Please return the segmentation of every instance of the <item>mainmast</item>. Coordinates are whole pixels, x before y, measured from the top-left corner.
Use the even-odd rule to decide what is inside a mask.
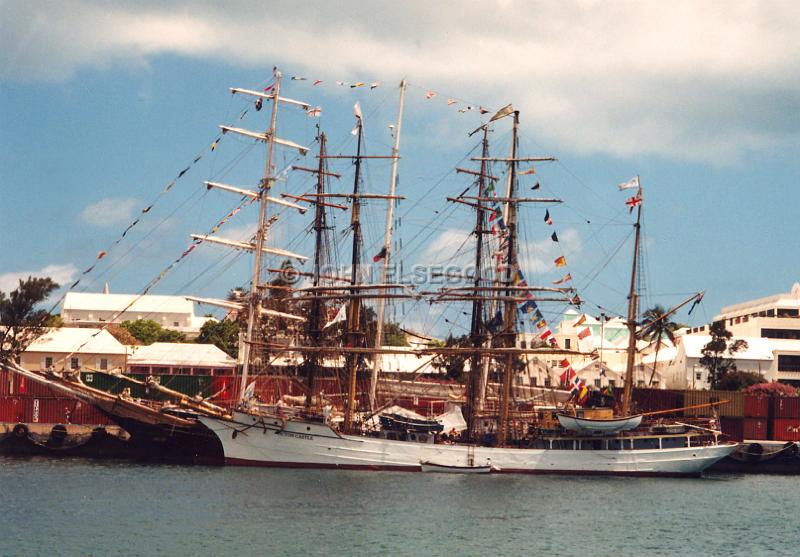
[[[362,237],[361,236],[359,184],[360,180],[362,139],[363,135],[363,124],[359,109],[356,114],[357,120],[357,150],[355,160],[355,174],[352,199],[351,226],[353,237],[351,265],[351,286],[347,312],[347,346],[353,348],[361,345],[364,337],[361,325],[361,299],[358,294],[357,286],[361,284],[360,253]],[[348,351],[346,361],[348,373],[348,396],[345,408],[343,428],[345,432],[351,432],[356,403],[356,395],[359,355]]]
[[[636,322],[638,303],[638,296],[636,290],[637,268],[639,253],[642,205],[641,201],[642,193],[642,189],[640,185],[637,195],[640,199],[637,209],[637,219],[634,226],[635,230],[634,252],[628,301],[628,305],[627,324],[629,332],[629,340],[627,352],[627,360],[621,412],[624,417],[630,414],[633,373],[636,351]],[[636,183],[640,183],[638,175]]]
[[[505,285],[511,288],[516,270],[515,252],[516,248],[516,205],[514,201],[516,185],[516,164],[519,118],[519,111],[513,111],[513,122],[511,156],[509,160],[509,182],[506,206],[507,246],[505,277]],[[514,372],[515,357],[511,354],[507,354],[500,396],[500,412],[497,439],[497,446],[505,446],[508,436],[508,419],[511,394],[511,385]],[[504,347],[512,348],[516,346],[517,303],[511,299],[514,293],[509,289],[505,294],[509,299],[505,301],[503,331],[502,335]]]
[[[312,283],[313,287],[320,286],[322,260],[324,245],[324,234],[327,227],[324,201],[325,167],[326,161],[325,157],[326,137],[322,132],[319,137],[320,144],[317,177],[315,216],[314,226],[315,238],[314,265]],[[319,346],[322,335],[322,317],[323,301],[318,297],[314,297],[311,302],[308,330],[308,337],[313,346]],[[306,370],[306,386],[307,390],[305,404],[306,408],[312,407],[315,377],[319,367],[319,354],[309,353],[304,362]]]
[[[383,263],[380,284],[387,284],[391,253],[391,246],[393,230],[393,217],[397,176],[397,169],[399,157],[399,150],[406,85],[405,78],[400,82],[400,95],[397,121],[394,132],[394,144],[392,152],[392,161],[389,194],[390,198],[386,218],[385,240],[383,250]],[[374,360],[370,386],[369,399],[371,411],[376,408],[376,398],[378,375],[382,359],[380,353],[377,353]],[[375,348],[380,349],[382,345],[383,327],[385,307],[385,298],[378,298]]]
[[[484,332],[483,313],[483,297],[478,294],[482,283],[483,251],[485,221],[484,208],[481,198],[486,196],[485,180],[488,166],[488,137],[489,127],[487,123],[483,128],[482,157],[478,182],[478,191],[476,203],[476,223],[474,232],[476,237],[476,252],[473,284],[475,288],[475,298],[472,304],[472,310],[470,336],[473,346],[478,350],[482,347],[486,339]],[[466,416],[468,439],[473,441],[476,431],[476,418],[479,402],[482,398],[485,386],[482,379],[482,367],[484,360],[480,352],[476,350],[471,360],[467,396]]]

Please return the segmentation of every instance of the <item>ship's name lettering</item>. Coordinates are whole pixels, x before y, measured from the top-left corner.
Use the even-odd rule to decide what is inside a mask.
[[[282,431],[284,432],[280,432],[281,435],[296,438],[304,439],[309,440],[313,440],[313,436],[308,434],[297,433]]]

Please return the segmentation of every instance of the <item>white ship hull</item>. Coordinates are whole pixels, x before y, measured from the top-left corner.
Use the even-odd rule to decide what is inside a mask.
[[[326,468],[369,470],[422,471],[421,462],[433,462],[446,466],[468,466],[468,447],[461,445],[436,444],[339,434],[325,424],[295,420],[283,421],[277,418],[253,416],[235,411],[233,421],[201,416],[201,421],[219,437],[223,447],[226,464],[252,466]],[[472,451],[474,465],[492,464],[503,473],[536,473],[598,475],[695,476],[735,450],[736,444],[657,449],[587,450],[531,449],[476,447]]]

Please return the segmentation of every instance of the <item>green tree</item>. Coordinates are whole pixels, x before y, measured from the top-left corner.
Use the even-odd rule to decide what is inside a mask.
[[[703,355],[698,363],[708,369],[709,381],[712,389],[717,389],[724,375],[738,371],[733,356],[738,352],[747,348],[747,342],[741,339],[732,340],[732,333],[725,328],[724,322],[718,321],[710,325],[711,340],[700,350]]]
[[[656,372],[658,359],[658,354],[663,343],[664,338],[668,338],[674,345],[675,341],[674,333],[680,326],[668,317],[668,311],[662,305],[657,305],[643,312],[640,333],[641,337],[652,342],[654,339],[656,343],[654,364],[648,383],[651,386]]]
[[[35,307],[48,297],[59,285],[49,278],[39,278],[29,277],[25,280],[19,279],[19,286],[7,295],[0,290],[0,365],[15,362],[19,356],[43,331],[50,316],[49,312]]]
[[[434,358],[431,363],[433,367],[441,371],[445,371],[447,377],[460,382],[464,377],[464,372],[465,364],[469,357],[467,354],[459,354],[453,353],[451,354],[441,354]],[[470,346],[469,334],[455,337],[449,334],[444,343],[445,347],[463,347]]]
[[[239,336],[239,325],[234,321],[227,320],[225,321],[207,321],[201,328],[200,333],[195,342],[199,344],[213,344],[234,358],[238,358]]]
[[[763,375],[756,373],[736,370],[738,371],[727,372],[721,377],[717,383],[716,388],[722,390],[736,391],[745,389],[750,386],[762,383],[764,379]]]
[[[150,320],[144,319],[133,321],[125,321],[119,325],[129,332],[140,342],[145,345],[149,345],[155,342],[181,342],[185,341],[185,334],[176,331],[165,329],[157,322]]]
[[[406,334],[401,328],[398,323],[390,322],[384,322],[383,331],[383,341],[385,346],[409,346],[406,336]]]
[[[141,344],[140,342],[128,329],[116,324],[110,324],[106,330],[122,344],[128,346],[133,346]]]

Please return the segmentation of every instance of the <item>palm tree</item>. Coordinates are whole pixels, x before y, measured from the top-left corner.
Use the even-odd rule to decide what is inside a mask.
[[[656,340],[656,347],[653,368],[648,385],[652,385],[658,362],[657,357],[664,337],[668,338],[674,345],[675,341],[674,332],[681,326],[670,319],[671,312],[660,305],[656,305],[643,313],[640,332],[641,337],[650,341]]]

